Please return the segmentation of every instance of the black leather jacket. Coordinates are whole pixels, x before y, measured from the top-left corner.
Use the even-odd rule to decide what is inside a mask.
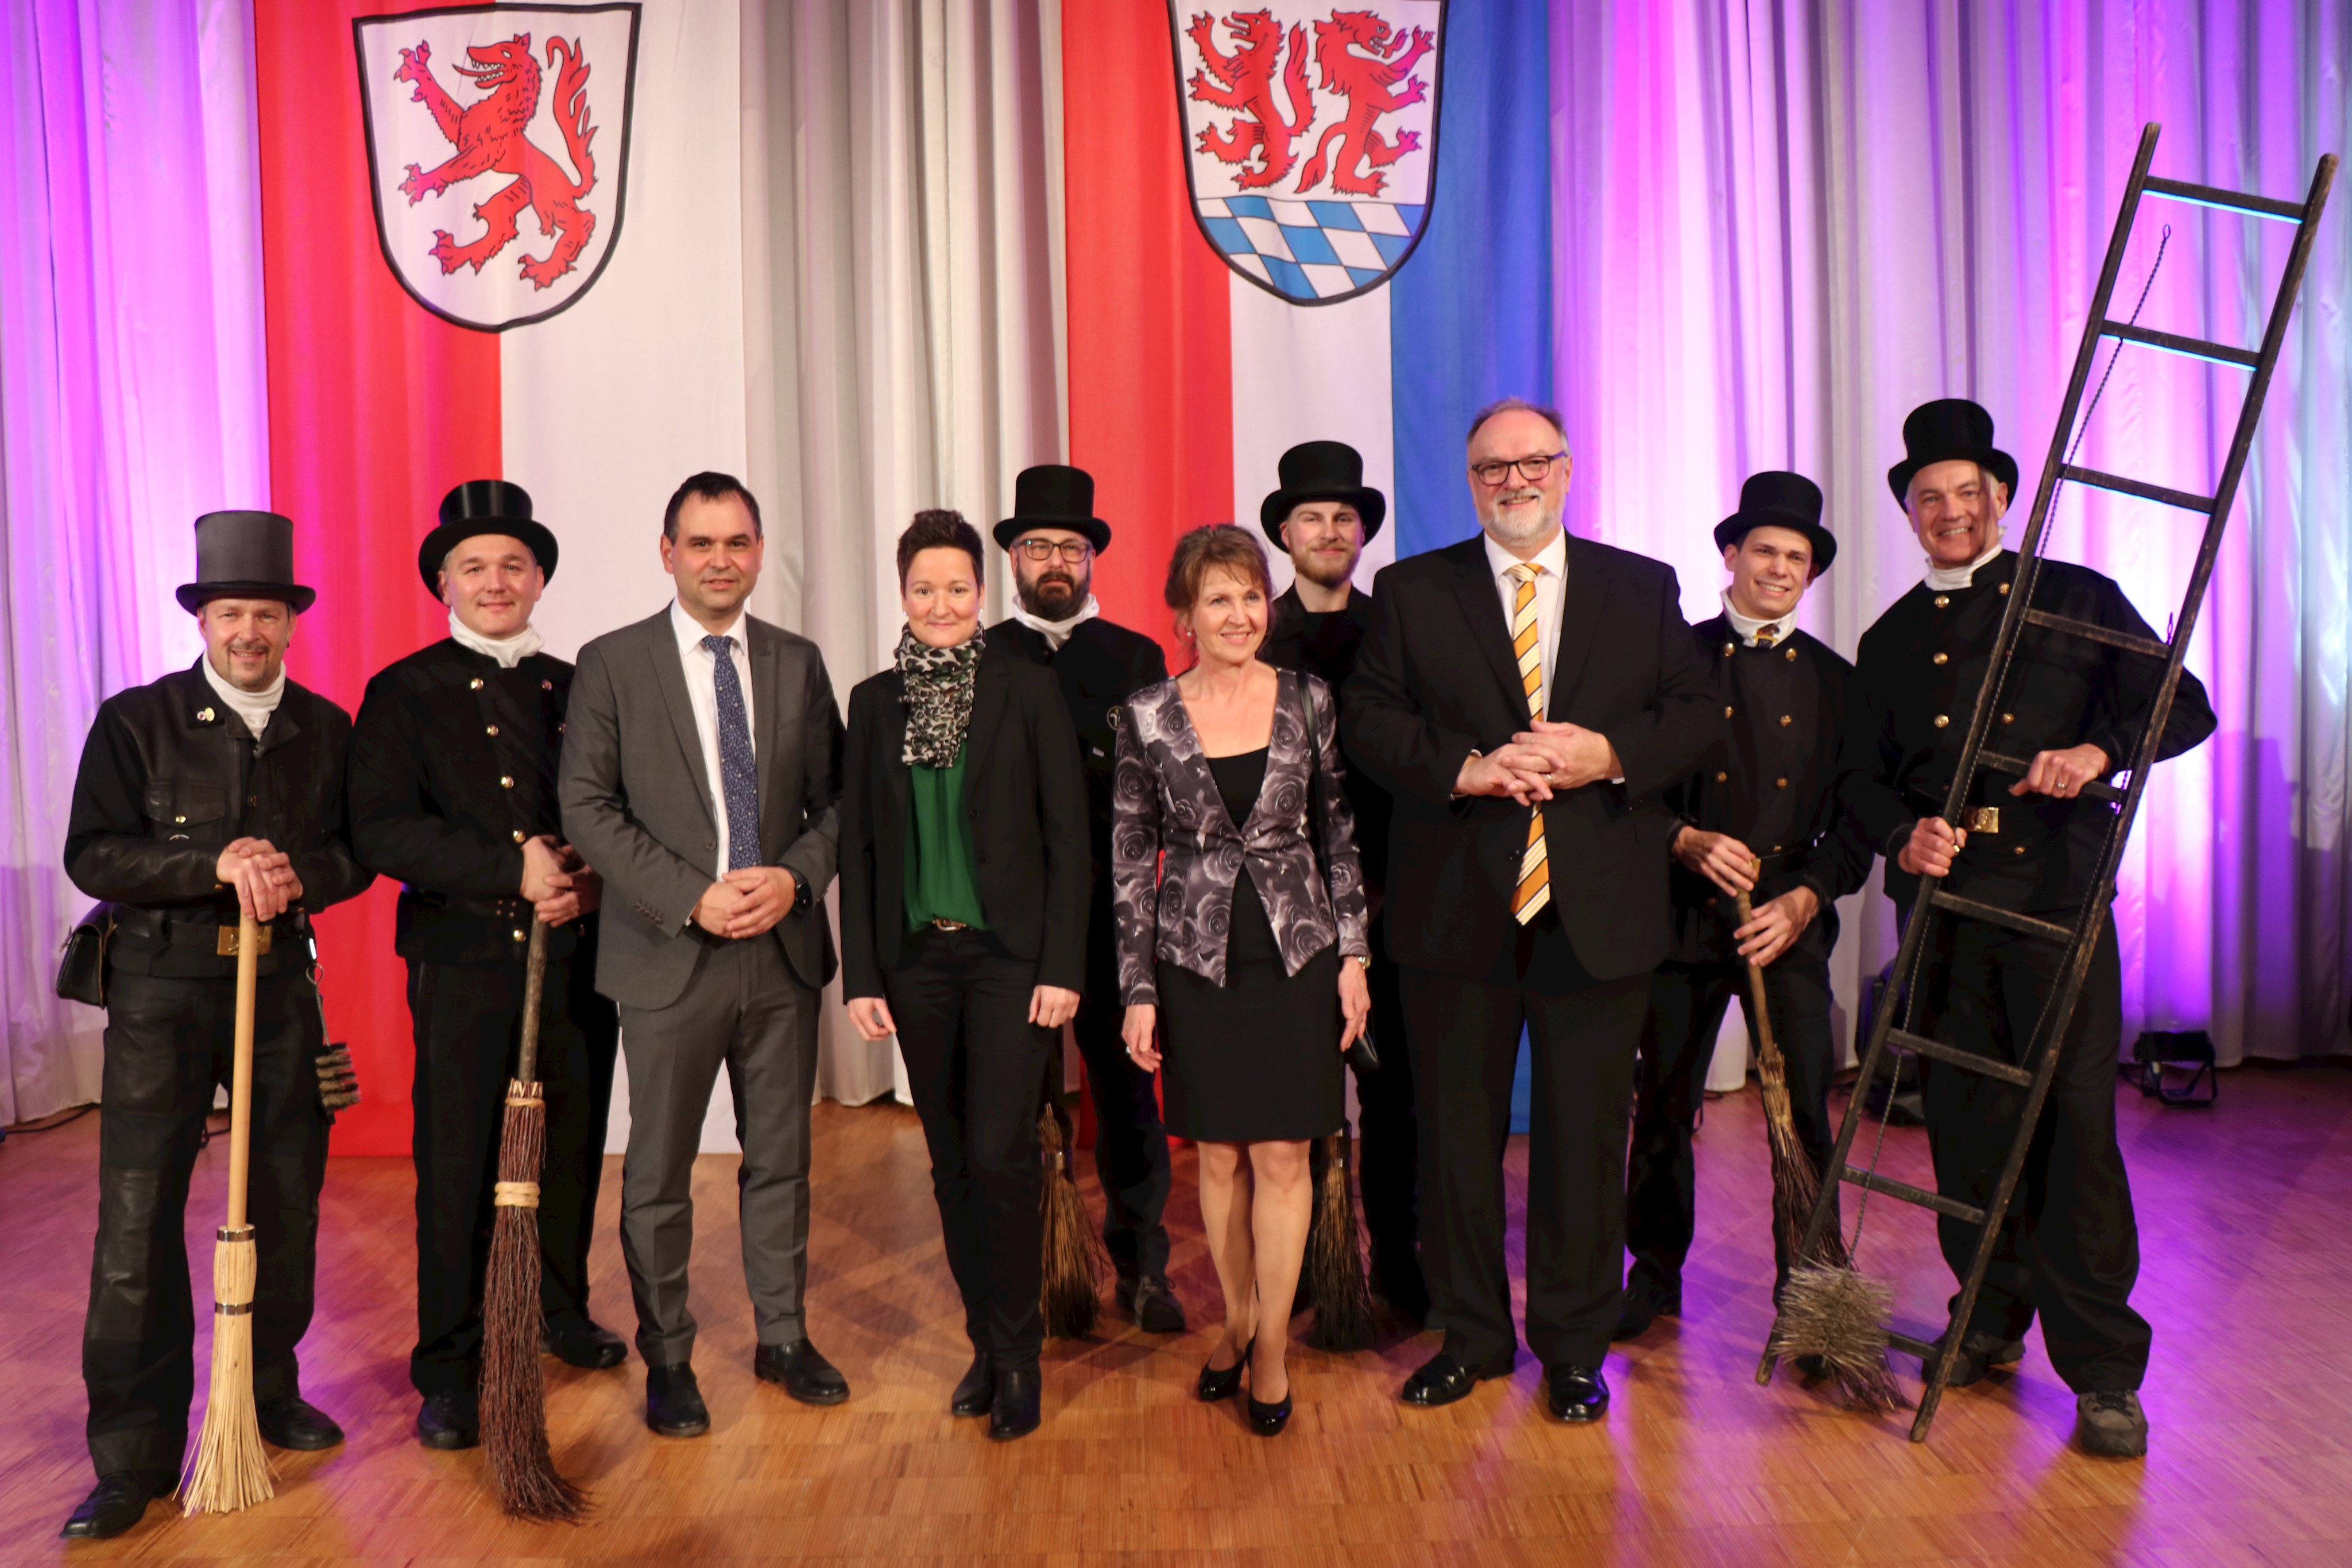
[[[309,958],[308,915],[362,892],[373,879],[348,852],[342,784],[352,724],[341,707],[289,680],[259,743],[215,692],[198,665],[110,697],[101,706],[86,742],[72,800],[64,859],[67,874],[86,894],[118,904],[118,927],[109,961],[130,972],[190,978],[234,977],[236,959],[217,954],[218,927],[237,922],[236,898],[215,875],[220,850],[240,836],[262,838],[290,856],[303,890],[297,905],[276,923],[271,950],[259,960],[263,974]]]

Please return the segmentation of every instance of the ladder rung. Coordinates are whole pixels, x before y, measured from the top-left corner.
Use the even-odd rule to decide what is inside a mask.
[[[2067,464],[2061,470],[2066,479],[2189,510],[2210,515],[2213,498]]]
[[[1889,1331],[1887,1337],[1890,1347],[1929,1363],[1939,1354],[1940,1347],[1933,1341],[1925,1340],[1895,1331]]]
[[[2160,641],[2116,631],[2093,623],[2028,608],[2024,618],[2030,622],[2158,659],[2168,659],[2171,653],[2169,645]]]
[[[2300,222],[2305,214],[2302,204],[2287,201],[2227,191],[2220,188],[2158,177],[2147,178],[2143,191],[2202,205],[2287,221]]]
[[[1985,1221],[1984,1210],[1908,1184],[1851,1166],[1843,1166],[1838,1173],[1843,1180],[1980,1227]]]
[[[1987,904],[1954,895],[1938,888],[1932,893],[1933,906],[1962,916],[1997,925],[2063,946],[2072,944],[2074,933],[2068,927]]]
[[[1975,1052],[1950,1046],[1931,1038],[1898,1030],[1889,1030],[1889,1042],[1909,1051],[2000,1080],[2021,1087],[2030,1087],[2033,1081],[2032,1075],[2022,1069]]]
[[[2031,760],[1991,751],[1983,751],[1979,754],[1979,765],[2000,773],[2021,777],[2030,771]],[[2101,780],[2090,780],[2082,785],[2079,793],[2084,796],[2119,803],[2125,797],[2125,791]]]
[[[2197,358],[2251,368],[2259,367],[2260,356],[2255,351],[2120,322],[2107,321],[2100,328],[2104,335]]]

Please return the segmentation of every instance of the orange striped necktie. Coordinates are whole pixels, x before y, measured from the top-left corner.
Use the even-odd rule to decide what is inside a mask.
[[[1542,668],[1535,580],[1544,569],[1524,561],[1511,566],[1506,573],[1515,585],[1512,632],[1514,650],[1531,717],[1541,717]],[[1536,917],[1550,900],[1542,810],[1539,803],[1531,810],[1528,837],[1512,900],[1513,917],[1523,925]]]

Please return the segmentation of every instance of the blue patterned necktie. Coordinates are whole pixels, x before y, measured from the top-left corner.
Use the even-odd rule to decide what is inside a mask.
[[[713,655],[722,792],[728,835],[728,872],[760,864],[759,849],[756,763],[740,680],[731,655],[732,638],[713,633],[703,638],[700,645]]]

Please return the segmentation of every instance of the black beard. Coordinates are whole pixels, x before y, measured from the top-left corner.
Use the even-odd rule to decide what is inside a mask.
[[[1057,577],[1019,585],[1017,595],[1024,608],[1031,614],[1047,621],[1061,621],[1083,601],[1083,590],[1073,580]]]

